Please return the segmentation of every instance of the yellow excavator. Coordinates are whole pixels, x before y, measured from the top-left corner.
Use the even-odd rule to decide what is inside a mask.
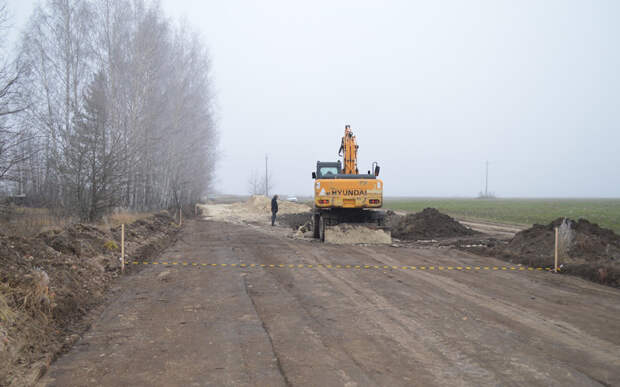
[[[385,228],[385,212],[374,210],[383,207],[383,181],[378,178],[380,167],[375,161],[372,165],[372,169],[366,174],[359,174],[357,162],[357,155],[359,147],[349,125],[346,125],[338,155],[343,159],[335,162],[325,162],[317,161],[316,170],[311,174],[314,181],[313,230],[314,237],[324,242],[327,227],[345,223],[351,223],[364,224],[372,227]]]

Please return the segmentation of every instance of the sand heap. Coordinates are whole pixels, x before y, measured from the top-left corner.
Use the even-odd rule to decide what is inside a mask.
[[[262,195],[254,195],[246,202],[241,204],[241,206],[250,212],[264,214],[271,214],[271,199]],[[307,212],[309,209],[308,205],[285,201],[278,200],[278,214],[291,214],[303,212]]]
[[[391,244],[392,242],[391,236],[389,231],[378,228],[370,227],[364,225],[343,223],[335,226],[328,226],[325,235],[325,242],[335,244]]]
[[[441,213],[437,209],[431,208],[426,208],[421,212],[404,216],[398,215],[390,211],[389,214],[393,237],[404,240],[419,240],[446,237],[450,237],[467,236],[477,234],[477,232],[466,227],[449,216]]]
[[[235,223],[262,223],[266,224],[270,222],[271,214],[271,199],[265,196],[260,195],[256,195],[251,197],[248,201],[242,203],[224,204],[201,204],[199,207],[203,215],[210,219]],[[278,203],[279,208],[278,215],[301,213],[306,213],[311,209],[308,205],[279,200]]]

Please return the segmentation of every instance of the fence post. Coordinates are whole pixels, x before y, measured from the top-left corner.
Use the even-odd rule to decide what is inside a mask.
[[[554,259],[554,272],[556,272],[557,274],[558,268],[558,254],[559,234],[559,227],[556,227],[555,230],[555,240]]]
[[[125,226],[123,223],[121,226],[121,270],[123,274],[124,272],[125,267],[124,240],[125,230]]]

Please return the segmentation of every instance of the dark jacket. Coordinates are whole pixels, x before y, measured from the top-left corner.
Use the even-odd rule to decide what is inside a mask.
[[[276,199],[274,196],[271,201],[271,209],[272,213],[277,213],[278,211],[278,204]]]

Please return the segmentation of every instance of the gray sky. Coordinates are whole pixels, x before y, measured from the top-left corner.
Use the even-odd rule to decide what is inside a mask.
[[[203,33],[212,56],[222,157],[217,167],[219,192],[246,193],[251,170],[263,171],[265,152],[269,155],[278,193],[312,194],[311,172],[317,160],[335,161],[345,123],[352,125],[360,146],[360,170],[367,170],[375,159],[381,164],[386,195],[431,196],[475,196],[483,187],[484,161],[490,161],[490,190],[503,197],[620,197],[620,26],[620,1],[343,1],[240,1],[162,0],[167,15],[185,19]],[[23,26],[35,2],[8,0],[16,26]]]

